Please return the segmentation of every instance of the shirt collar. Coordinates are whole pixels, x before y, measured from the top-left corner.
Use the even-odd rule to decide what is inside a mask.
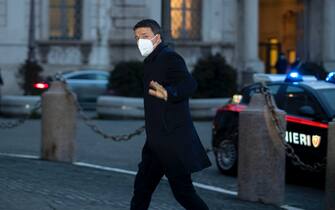
[[[165,45],[162,41],[153,51],[152,53],[147,56],[144,60],[145,63],[151,62],[163,49],[167,47],[167,45]]]

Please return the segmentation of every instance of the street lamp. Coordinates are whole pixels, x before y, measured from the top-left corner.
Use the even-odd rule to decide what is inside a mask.
[[[37,63],[35,49],[35,0],[30,0],[30,11],[29,18],[28,49],[28,53],[27,58],[24,64],[20,66],[19,70],[19,74],[21,77],[21,81],[19,81],[19,84],[24,91],[24,95],[36,95],[40,93],[33,87],[34,83],[42,81],[42,77],[39,75],[43,70],[43,68]]]
[[[29,25],[28,43],[28,51],[27,62],[34,62],[36,61],[35,46],[35,0],[30,0],[30,8]]]

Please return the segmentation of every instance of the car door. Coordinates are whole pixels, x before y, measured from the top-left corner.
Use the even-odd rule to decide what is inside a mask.
[[[104,73],[99,73],[95,74],[95,94],[94,92],[96,99],[99,95],[100,96],[106,93],[107,92],[108,80],[109,76],[107,72],[106,74]]]
[[[95,82],[96,76],[92,73],[77,73],[79,74],[74,74],[67,77],[66,80],[69,85],[74,92],[76,93],[77,97],[80,102],[90,102],[95,101],[96,95],[95,96],[96,90],[96,86]]]
[[[288,84],[281,96],[281,100],[282,104],[280,105],[287,113],[286,119],[287,123],[287,127],[285,139],[293,148],[302,161],[308,164],[312,164],[322,162],[326,156],[327,136],[327,131],[328,125],[326,122],[326,115],[320,104],[316,99],[311,92],[298,85]]]

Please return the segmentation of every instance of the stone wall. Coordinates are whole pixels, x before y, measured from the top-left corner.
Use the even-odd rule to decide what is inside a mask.
[[[0,0],[0,56],[0,64],[16,64],[23,61],[25,58],[27,53],[26,48],[27,44],[28,28],[28,18],[27,1],[17,0]]]

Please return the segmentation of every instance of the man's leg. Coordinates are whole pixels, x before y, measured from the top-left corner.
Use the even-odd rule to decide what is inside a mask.
[[[139,168],[135,179],[133,197],[131,201],[131,210],[147,210],[150,204],[152,194],[156,188],[164,174],[163,170],[160,164],[157,159],[152,153],[146,145],[145,145],[142,152],[142,160],[140,164],[139,163]]]
[[[174,196],[179,203],[187,210],[207,210],[209,209],[205,202],[198,196],[196,192],[192,183],[191,176],[190,174],[186,175],[185,175],[173,177],[168,177],[169,182]]]

